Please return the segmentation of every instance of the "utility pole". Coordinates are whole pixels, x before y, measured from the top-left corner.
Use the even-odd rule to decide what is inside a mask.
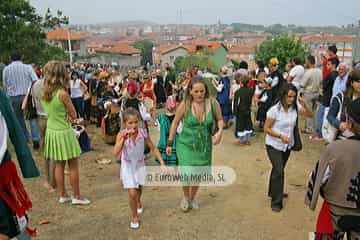
[[[183,23],[182,14],[182,9],[180,9],[180,17],[179,15],[180,19],[180,25],[184,24]]]
[[[69,57],[70,65],[72,65],[73,59],[72,53],[71,40],[70,34],[70,30],[68,27],[67,31],[68,37],[68,47]]]
[[[353,56],[353,60],[358,61],[360,60],[360,20],[358,20],[357,33],[357,37],[354,47]]]

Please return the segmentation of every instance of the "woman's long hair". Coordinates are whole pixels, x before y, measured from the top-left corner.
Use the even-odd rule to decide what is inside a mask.
[[[355,80],[359,80],[360,78],[360,70],[359,70],[356,69],[351,72],[350,73],[346,84],[346,88],[344,94],[346,96],[350,98],[354,97],[353,96],[354,90],[352,84]]]
[[[185,112],[187,112],[188,109],[190,109],[191,104],[193,100],[192,96],[191,96],[190,92],[195,84],[200,83],[204,85],[205,89],[205,99],[208,99],[210,96],[209,92],[208,87],[204,80],[201,76],[194,76],[190,81],[185,92],[184,99],[185,108]]]
[[[63,62],[55,61],[50,61],[45,65],[44,70],[44,87],[43,100],[50,102],[54,96],[54,92],[57,90],[62,89],[68,89],[69,85],[69,79],[65,65]]]

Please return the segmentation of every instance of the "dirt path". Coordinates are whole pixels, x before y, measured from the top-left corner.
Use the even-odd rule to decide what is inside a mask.
[[[270,208],[270,202],[266,195],[270,163],[267,159],[264,147],[264,135],[259,133],[251,147],[240,147],[233,144],[234,140],[232,130],[225,130],[222,143],[214,148],[213,165],[225,165],[234,168],[237,174],[237,181],[229,187],[212,187],[202,188],[199,194],[200,210],[182,214],[178,206],[181,199],[181,188],[167,187],[162,188],[150,187],[145,188],[143,198],[145,209],[144,213],[141,217],[141,228],[136,231],[129,230],[130,211],[128,205],[127,193],[122,187],[121,183],[118,179],[119,171],[119,165],[114,161],[109,165],[100,165],[95,162],[95,158],[104,157],[114,159],[111,155],[111,147],[102,143],[98,129],[90,125],[88,132],[92,139],[92,145],[95,151],[81,155],[81,186],[82,194],[91,199],[93,203],[89,206],[76,207],[69,205],[61,205],[57,203],[57,193],[48,193],[43,186],[44,177],[25,181],[26,187],[32,198],[34,207],[30,214],[32,225],[38,229],[39,235],[38,240],[49,239],[55,240],[74,239],[95,240],[142,239],[231,239],[258,240],[284,239],[301,240],[308,239],[308,232],[313,230],[317,212],[310,211],[304,204],[304,197],[308,175],[324,146],[321,142],[310,142],[303,135],[304,149],[301,153],[292,153],[286,169],[286,190],[289,194],[289,198],[285,201],[283,210],[279,213],[273,213]],[[39,167],[43,167],[40,152],[33,152]],[[151,129],[151,135],[157,143],[158,135],[155,129]],[[51,224],[39,225],[40,220],[49,220]],[[146,164],[155,164],[151,158]],[[67,190],[71,189],[67,179]]]

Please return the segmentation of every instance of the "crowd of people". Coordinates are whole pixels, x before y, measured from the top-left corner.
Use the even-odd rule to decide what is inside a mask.
[[[211,172],[212,160],[212,146],[220,143],[224,132],[234,124],[235,144],[244,147],[250,146],[255,132],[264,132],[266,152],[272,166],[269,182],[268,195],[271,199],[271,208],[275,213],[283,210],[283,199],[288,196],[284,191],[284,173],[291,151],[300,151],[302,147],[301,137],[308,136],[311,141],[324,140],[327,145],[309,180],[306,202],[314,210],[320,192],[325,200],[318,218],[317,239],[328,237],[340,240],[346,231],[349,239],[359,237],[360,232],[358,228],[360,212],[359,208],[360,168],[357,149],[360,145],[360,66],[340,63],[335,46],[329,46],[327,55],[322,56],[324,61],[317,65],[315,56],[310,55],[305,58],[295,57],[285,66],[285,71],[281,72],[279,60],[275,57],[267,63],[258,61],[256,69],[249,69],[248,64],[243,60],[237,69],[227,66],[222,67],[218,75],[196,66],[189,68],[187,72],[177,75],[168,64],[163,70],[143,68],[121,73],[111,65],[89,64],[84,63],[69,65],[56,61],[50,61],[42,68],[35,68],[21,62],[21,53],[15,52],[12,56],[12,62],[3,69],[4,91],[0,90],[0,143],[0,240],[27,235],[29,240],[32,230],[27,224],[26,212],[32,205],[18,177],[7,148],[6,139],[9,134],[14,145],[24,177],[35,177],[39,175],[26,142],[33,144],[33,148],[44,152],[46,184],[50,190],[57,190],[60,204],[88,205],[92,202],[80,194],[78,159],[82,151],[74,126],[81,124],[94,124],[101,129],[103,136],[112,136],[113,153],[121,164],[121,181],[128,192],[130,209],[132,214],[130,228],[136,229],[140,227],[139,215],[143,213],[142,189],[145,184],[146,169],[144,159],[151,150],[164,172],[168,171],[170,167],[178,167],[185,173],[194,172],[197,166],[207,173]],[[188,182],[183,183],[183,196],[179,207],[185,212],[199,209],[197,198],[200,182]],[[160,136],[158,144],[153,143],[148,129],[153,125],[159,128]],[[64,182],[66,165],[68,165],[72,193],[71,198],[67,193]],[[301,123],[299,115],[305,116],[305,127]],[[31,138],[26,126],[27,119],[30,126]]]

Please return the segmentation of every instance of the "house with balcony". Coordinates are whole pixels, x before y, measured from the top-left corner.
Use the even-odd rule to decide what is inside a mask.
[[[188,45],[184,45],[184,47],[188,49],[191,54],[195,54],[199,56],[204,56],[209,57],[209,59],[213,61],[217,67],[219,69],[226,64],[228,60],[227,56],[228,52],[228,48],[221,42],[211,41],[195,41]]]
[[[104,41],[92,42],[87,45],[88,56],[83,59],[90,63],[110,64],[115,65],[122,67],[137,67],[141,65],[141,51],[133,46],[126,42],[122,42],[106,40],[102,40]]]
[[[183,56],[187,56],[189,54],[189,50],[185,47],[181,45],[162,45],[158,46],[153,47],[153,64],[154,64],[163,68],[166,63],[171,64],[169,65],[174,66],[174,63],[177,57]]]
[[[83,56],[87,54],[86,45],[87,41],[90,37],[89,34],[82,32],[73,31],[64,29],[56,29],[48,32],[46,38],[47,36],[47,41],[49,44],[57,46],[63,49],[64,49],[64,51],[68,53],[70,49],[74,57],[75,56]],[[69,41],[71,45],[71,48],[69,48]]]

